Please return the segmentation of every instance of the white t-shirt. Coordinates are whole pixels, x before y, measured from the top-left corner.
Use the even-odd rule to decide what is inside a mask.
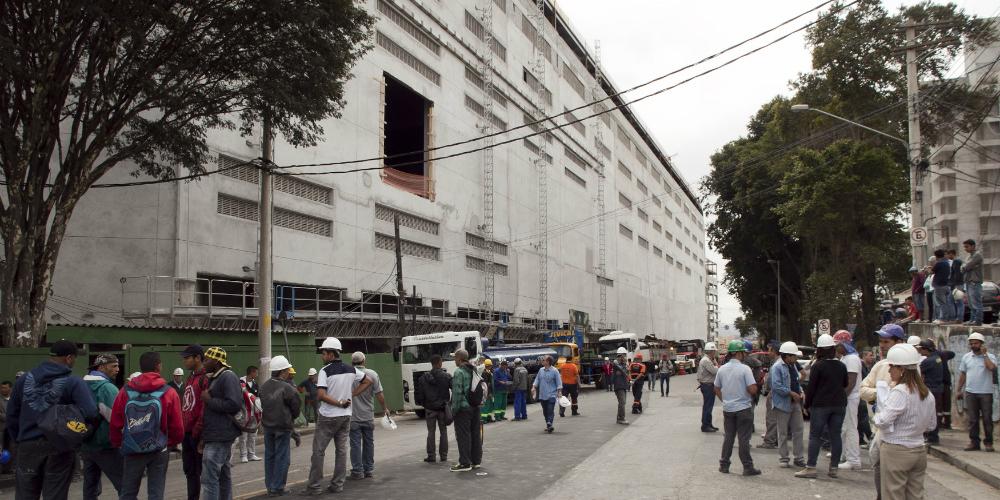
[[[336,360],[320,369],[316,387],[325,389],[328,396],[336,400],[343,400],[352,399],[352,392],[355,382],[359,382],[364,379],[365,375],[363,371],[357,370],[352,366],[344,363],[340,360]],[[343,408],[322,401],[318,410],[320,415],[326,417],[351,417],[353,412],[352,407]]]
[[[849,374],[854,372],[856,375],[856,381],[851,391],[848,395],[849,400],[860,400],[860,387],[862,379],[862,362],[860,358],[857,354],[849,354],[842,357],[840,360],[846,367]]]

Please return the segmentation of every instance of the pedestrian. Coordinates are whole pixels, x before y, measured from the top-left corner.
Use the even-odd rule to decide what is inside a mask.
[[[259,399],[262,409],[262,425],[264,433],[264,483],[269,497],[283,496],[289,492],[285,489],[290,463],[290,447],[291,435],[294,430],[294,422],[301,412],[298,393],[292,381],[292,366],[285,356],[278,355],[271,359],[269,365],[271,378],[259,386]]]
[[[890,365],[889,371],[893,386],[883,382],[879,383],[888,396],[883,400],[879,397],[879,411],[875,417],[874,423],[880,430],[881,497],[887,500],[920,499],[924,497],[924,480],[927,463],[927,454],[923,435],[936,426],[934,398],[924,384],[918,371],[919,355],[913,347],[907,344],[898,344],[889,349],[887,360]]]
[[[795,467],[806,468],[806,462],[804,457],[803,432],[804,424],[802,410],[802,403],[804,396],[798,377],[797,360],[798,348],[794,342],[789,341],[782,344],[778,351],[780,356],[770,368],[768,377],[771,389],[769,400],[775,417],[780,466],[784,468],[791,467],[788,449],[788,440],[792,440],[792,453]]]
[[[526,407],[527,394],[529,383],[529,375],[527,370],[524,366],[521,358],[515,358],[515,366],[513,376],[514,400],[514,421],[520,421],[527,419]]]
[[[879,346],[882,359],[873,365],[869,373],[862,381],[860,392],[861,399],[869,403],[876,403],[877,394],[876,384],[880,381],[890,384],[891,380],[889,373],[889,364],[886,357],[890,348],[899,343],[905,343],[907,339],[903,329],[898,325],[886,325],[876,332],[879,338]],[[879,449],[880,433],[877,428],[875,434],[869,444],[869,455],[872,461],[877,499],[881,500],[881,483]],[[875,404],[873,410],[876,415],[879,407]]]
[[[65,450],[48,440],[37,424],[53,405],[75,405],[89,423],[96,423],[101,416],[91,392],[83,380],[72,375],[72,368],[77,358],[78,352],[76,344],[66,340],[58,340],[49,347],[49,358],[16,380],[12,394],[6,408],[7,414],[6,430],[17,443],[17,462],[15,466],[15,496],[16,500],[66,499],[73,472],[76,450]]]
[[[11,456],[9,461],[5,464],[0,464],[0,474],[9,474],[12,469],[12,465],[15,461],[14,450],[12,449],[13,439],[6,433],[7,412],[7,408],[13,389],[13,383],[7,380],[5,380],[0,383],[0,452],[7,451]]]
[[[508,395],[512,386],[512,379],[507,360],[502,360],[498,369],[494,371],[494,385],[495,389],[493,393],[493,420],[498,421],[507,420],[505,415],[508,401]]]
[[[453,472],[463,472],[480,468],[482,461],[482,424],[480,416],[480,408],[475,405],[476,401],[470,401],[469,397],[474,386],[481,385],[482,379],[475,371],[474,367],[469,361],[469,353],[462,348],[454,352],[454,359],[456,366],[452,380],[452,394],[451,405],[454,420],[456,439],[459,452],[459,461],[449,469]]]
[[[304,395],[303,410],[307,423],[315,423],[317,418],[317,399],[318,385],[317,387],[318,371],[314,368],[309,368],[307,374],[307,378],[298,384],[298,391]]]
[[[913,298],[913,302],[917,312],[915,320],[926,319],[925,310],[925,302],[926,296],[924,290],[924,283],[926,279],[926,274],[917,268],[916,266],[912,266],[909,271],[911,278],[911,287],[910,291]]]
[[[182,368],[176,368],[172,374],[172,380],[167,384],[169,388],[173,389],[180,397],[183,393],[183,378],[184,372]]]
[[[836,351],[840,361],[845,367],[848,373],[847,402],[845,409],[845,416],[841,432],[841,437],[843,454],[839,467],[858,471],[862,470],[860,451],[860,438],[858,430],[858,419],[860,400],[860,385],[862,378],[862,362],[853,343],[853,335],[845,330],[839,330],[833,337],[837,344]]]
[[[768,345],[768,356],[771,367],[765,366],[763,369],[766,374],[763,378],[763,383],[761,386],[761,391],[765,397],[765,433],[763,436],[763,442],[757,446],[757,448],[766,449],[774,449],[778,447],[777,415],[774,410],[772,389],[771,384],[770,370],[780,359],[779,355],[777,341],[771,341]]]
[[[975,240],[969,239],[963,242],[963,248],[969,255],[966,263],[961,266],[962,281],[964,285],[968,303],[970,310],[970,317],[967,324],[974,326],[981,326],[983,321],[982,285],[983,283],[983,258],[981,254],[977,249]]]
[[[718,369],[713,384],[715,394],[723,403],[724,435],[719,472],[729,473],[734,442],[738,436],[739,457],[743,467],[743,476],[761,475],[761,471],[754,467],[751,454],[750,438],[753,432],[754,415],[752,405],[752,398],[758,391],[757,383],[750,368],[744,362],[748,354],[742,341],[734,340],[729,342],[728,349],[729,357],[727,363]]]
[[[657,365],[654,360],[650,359],[645,361],[646,370],[645,373],[645,378],[648,382],[648,391],[653,391],[655,388],[655,383],[657,379]]]
[[[874,434],[870,424],[868,402],[863,400],[859,400],[858,423],[858,427],[860,447],[868,450],[870,441],[874,438]],[[868,376],[875,361],[873,351],[864,351],[862,354],[862,381]],[[860,387],[859,389],[859,397],[860,395]]]
[[[610,385],[614,390],[618,403],[617,420],[617,424],[628,425],[625,415],[626,394],[629,388],[630,377],[626,359],[627,351],[624,347],[619,347],[616,352],[616,360],[611,364],[612,370],[612,374],[610,380]]]
[[[669,395],[670,379],[674,372],[673,364],[666,353],[662,353],[657,369],[660,386],[661,397],[668,397]]]
[[[379,376],[375,371],[365,367],[366,357],[362,351],[352,353],[352,366],[359,372],[363,373],[366,381],[370,382],[365,390],[355,393],[351,406],[352,410],[350,429],[350,439],[351,449],[350,453],[351,467],[350,479],[372,478],[374,474],[374,399],[378,400],[384,412],[388,415],[388,410]],[[360,386],[360,381],[355,381],[354,390]]]
[[[604,382],[605,387],[608,392],[614,392],[614,387],[611,382],[613,371],[612,363],[609,358],[610,357],[604,356],[604,362],[602,366],[602,374],[604,378]]]
[[[842,449],[842,430],[847,406],[848,372],[846,366],[835,358],[836,352],[836,343],[831,335],[823,334],[817,340],[816,361],[811,369],[809,386],[805,399],[804,408],[809,411],[810,427],[807,466],[794,475],[800,478],[817,478],[817,462],[824,433],[828,432],[831,445],[831,455],[828,476],[832,478],[838,477],[838,470]],[[883,327],[898,325],[888,324]]]
[[[571,415],[576,416],[580,415],[578,408],[578,400],[580,384],[580,376],[578,367],[574,362],[566,361],[558,368],[560,375],[563,388],[563,394],[567,395],[571,402]],[[560,417],[564,417],[566,408],[560,405],[559,410]]]
[[[934,302],[935,319],[934,323],[939,324],[953,321],[955,313],[952,301],[950,284],[951,276],[951,263],[945,256],[945,252],[939,249],[934,252],[936,260],[933,269],[933,277],[932,282]]]
[[[319,404],[317,421],[312,450],[309,477],[309,484],[303,495],[319,495],[323,493],[322,484],[325,452],[332,439],[335,446],[335,467],[327,492],[336,493],[343,491],[347,473],[348,451],[348,442],[353,412],[351,408],[353,396],[367,390],[372,384],[372,380],[368,379],[364,373],[344,363],[341,359],[342,344],[336,337],[327,337],[320,346],[321,356],[326,365],[321,369],[317,384],[317,400]]]
[[[201,442],[203,427],[203,420],[204,404],[201,398],[201,393],[208,388],[208,379],[205,372],[204,363],[204,348],[198,344],[193,344],[186,347],[180,354],[184,366],[190,373],[183,388],[182,399],[182,416],[184,428],[184,437],[182,441],[182,459],[183,471],[186,478],[187,500],[199,500],[201,491],[201,474],[203,466],[203,456]]]
[[[952,401],[951,401],[953,385],[953,376],[951,371],[949,362],[955,358],[956,354],[955,352],[939,348],[937,351],[943,361],[944,393],[944,402],[941,415],[939,418],[939,428],[951,429],[951,417]]]
[[[980,423],[982,426],[984,435],[982,440],[983,450],[993,453],[993,407],[994,381],[997,376],[997,357],[987,352],[984,335],[977,332],[969,335],[970,352],[964,354],[959,364],[959,378],[956,399],[964,400],[968,421],[970,443],[964,451],[980,451]]]
[[[542,368],[537,372],[533,383],[532,392],[532,397],[538,400],[542,408],[546,426],[545,432],[550,433],[554,432],[554,422],[555,408],[557,401],[562,395],[563,385],[561,376],[559,372],[553,365],[554,360],[552,356],[543,356],[542,363]]]
[[[124,460],[120,500],[137,500],[144,475],[147,481],[147,499],[160,500],[164,498],[169,460],[169,448],[181,443],[184,436],[183,421],[180,398],[177,392],[171,389],[160,375],[162,367],[160,353],[151,351],[142,354],[139,359],[141,375],[132,379],[118,394],[114,402],[109,430],[109,436],[112,446],[121,450]]]
[[[715,343],[709,341],[704,348],[704,354],[699,363],[696,378],[703,396],[703,400],[701,422],[701,432],[717,432],[719,429],[712,424],[712,413],[715,401],[714,381],[719,367],[716,360],[717,348]]]
[[[240,378],[241,388],[243,392],[244,405],[250,414],[258,404],[257,402],[259,391],[259,387],[257,380],[259,369],[255,366],[249,366],[246,371],[246,376]],[[238,441],[241,463],[247,463],[251,461],[261,461],[262,459],[256,455],[256,438],[258,427],[258,423],[253,419],[248,419],[248,421],[253,423],[251,430],[243,430],[239,437]]]
[[[294,367],[289,367],[287,377],[287,378],[282,380],[295,389],[296,393],[299,392],[294,379],[296,374]],[[294,427],[294,421],[293,423],[293,427],[290,433],[291,440],[294,442],[296,447],[301,446],[301,436],[298,431]],[[300,407],[300,416],[301,414],[301,405]],[[298,398],[295,399],[298,403]]]
[[[452,377],[442,368],[443,362],[442,357],[438,354],[433,354],[430,359],[432,369],[421,376],[417,385],[418,404],[424,407],[428,435],[426,445],[427,456],[424,461],[430,463],[436,462],[435,453],[435,433],[439,430],[439,439],[437,447],[437,455],[441,462],[447,462],[448,448],[448,415],[451,410],[447,408],[451,400],[451,385]],[[515,421],[517,409],[517,401],[515,397]]]
[[[235,417],[244,405],[240,381],[227,363],[227,352],[219,347],[210,347],[204,353],[204,366],[208,380],[207,388],[201,392],[200,397],[203,403],[203,424],[201,437],[202,459],[202,497],[206,500],[230,500],[232,496],[231,460],[233,443],[243,432],[236,424]]]
[[[946,257],[949,261],[951,266],[951,271],[949,279],[949,285],[952,291],[949,296],[950,296],[954,313],[953,319],[960,322],[964,320],[965,305],[964,300],[955,298],[955,290],[961,290],[964,294],[964,285],[962,269],[963,265],[963,261],[958,258],[957,250],[949,248],[946,252]]]
[[[934,397],[935,405],[935,427],[924,435],[927,444],[939,444],[939,427],[938,422],[943,412],[944,386],[944,379],[945,363],[940,354],[936,349],[932,339],[924,339],[918,344],[917,351],[923,358],[919,363],[919,371],[924,384]]]
[[[119,391],[114,381],[120,371],[117,355],[101,353],[96,356],[89,372],[83,379],[90,390],[101,416],[100,422],[95,431],[84,443],[81,449],[83,484],[83,499],[88,500],[96,500],[102,493],[102,474],[107,477],[117,494],[121,494],[122,477],[124,464],[122,455],[109,438],[109,426],[115,401]]]
[[[642,362],[642,353],[637,353],[629,367],[629,372],[633,397],[632,414],[642,414],[642,396],[647,366]]]

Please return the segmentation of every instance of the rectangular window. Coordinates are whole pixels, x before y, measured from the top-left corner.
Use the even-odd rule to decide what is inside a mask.
[[[527,138],[524,138],[523,142],[526,148],[536,156],[544,160],[546,163],[551,164],[553,163],[553,158],[548,153],[543,153],[539,147]]]
[[[638,242],[639,246],[643,248],[648,250],[649,246],[649,241],[642,237],[643,236],[638,236]]]
[[[619,192],[619,200],[621,205],[627,208],[631,209],[632,205],[631,201],[628,197],[623,194]]]
[[[660,224],[655,220],[654,219],[652,223],[654,230],[658,233],[662,232],[662,228]]]
[[[691,275],[692,273],[691,268],[687,266],[685,266],[685,270],[686,274]]]
[[[653,204],[659,208],[662,208],[662,204],[660,200],[658,195],[653,195],[652,200]]]
[[[586,181],[580,176],[575,173],[567,167],[564,167],[564,171],[565,175],[578,184],[582,187],[586,187]]]
[[[621,235],[626,237],[631,240],[633,234],[632,230],[625,226],[621,224],[619,226],[619,232]]]
[[[648,191],[649,192],[647,187],[644,183],[637,179],[636,182],[637,182],[637,186],[640,192],[644,195],[648,195]]]
[[[400,45],[384,34],[380,31],[376,31],[376,44],[381,47],[394,56],[402,61],[413,69],[436,85],[440,86],[440,74],[435,71],[428,65],[419,60],[416,56],[406,50]]]
[[[665,231],[664,234],[667,240],[669,241],[673,241],[673,236],[669,231]]]
[[[388,19],[401,28],[420,43],[437,55],[440,55],[440,45],[430,33],[426,30],[410,20],[406,15],[398,10],[386,0],[378,0],[378,9],[385,19]]]
[[[683,244],[680,239],[676,239],[675,242],[676,245],[678,249],[682,249],[684,248]]]
[[[476,100],[468,95],[465,95],[465,106],[481,117],[485,117],[485,107]],[[508,128],[506,122],[493,113],[490,113],[490,120],[493,126],[498,130],[505,130]]]
[[[586,170],[590,165],[579,155],[572,149],[568,146],[564,145],[564,152],[565,156],[577,166]]]
[[[379,204],[375,204],[375,215],[376,219],[389,222],[393,222],[395,214],[398,214],[401,227],[405,227],[435,235],[439,234],[439,223],[416,215],[401,211],[385,205]]]
[[[332,237],[332,221],[296,212],[278,207],[275,207],[273,214],[273,222],[274,226],[311,233],[328,237]],[[259,207],[257,202],[219,193],[217,201],[217,213],[256,222],[259,221]]]
[[[428,143],[432,103],[397,79],[385,73],[383,141],[384,160],[386,168],[381,171],[381,177],[386,183],[413,194],[427,198],[433,197],[433,182],[425,151]]]
[[[520,27],[525,36],[534,44],[537,39],[537,29],[526,15],[522,14]],[[550,62],[552,62],[552,52],[551,44],[543,38],[543,43],[540,49],[544,57]]]
[[[637,212],[639,219],[643,221],[644,222],[648,222],[648,215],[645,211],[640,208],[637,208]]]
[[[594,103],[594,113],[600,113],[596,116],[610,129],[611,125],[610,117],[610,113],[607,112],[608,110],[607,106],[602,102]],[[605,98],[602,93],[600,98]]]
[[[476,17],[470,11],[465,11],[465,25],[476,37],[482,41],[486,41],[486,32],[485,28]],[[502,61],[506,61],[506,47],[498,41],[494,33],[491,37],[490,48]]]
[[[522,77],[524,82],[527,83],[532,90],[539,94],[539,95],[547,105],[552,106],[552,94],[536,77],[531,71],[524,67],[522,67]]]
[[[598,274],[597,279],[598,284],[604,286],[609,287],[613,287],[614,285],[614,281],[608,278],[599,275]]]
[[[472,233],[466,233],[466,243],[471,246],[479,249],[486,250],[487,248],[486,243],[487,239]],[[508,249],[507,245],[496,241],[492,241],[492,249],[494,254],[504,256],[508,256]]]
[[[610,149],[605,146],[596,136],[595,139],[595,145],[600,154],[607,159],[611,159],[611,153]]]
[[[654,255],[657,257],[662,257],[663,252],[662,251],[660,248],[654,245],[653,248]]]
[[[563,117],[567,124],[568,123],[582,136],[586,137],[586,131],[585,127],[582,122],[578,121],[578,118],[565,107]]]
[[[676,261],[675,264],[678,269],[683,270],[684,267],[681,261]]]
[[[487,266],[486,260],[477,257],[466,255],[466,268],[476,270],[485,273]],[[508,276],[508,266],[495,262],[491,265],[494,274],[502,276]]]
[[[629,138],[627,133],[624,128],[620,125],[616,125],[616,134],[619,142],[622,146],[623,149],[630,150],[632,149],[632,142]]]
[[[400,239],[400,249],[402,254],[431,260],[439,260],[440,254],[440,250],[436,247],[431,246],[403,239]],[[395,237],[380,233],[375,233],[375,244],[376,248],[395,251]]]
[[[669,264],[674,264],[674,258],[668,254],[664,253],[665,258]]]
[[[618,168],[619,172],[627,178],[632,180],[632,172],[621,162],[618,163]]]
[[[485,84],[478,71],[466,65],[465,70],[465,77],[467,81],[471,83],[480,90],[484,90]],[[500,105],[504,108],[506,108],[509,102],[506,96],[494,85],[491,92],[494,102]]]
[[[583,84],[568,65],[564,61],[562,69],[562,74],[563,78],[569,85],[582,99],[586,99],[586,90]]]
[[[528,128],[539,135],[534,137],[542,136],[544,140],[550,144],[554,141],[551,132],[542,132],[547,127],[543,127],[541,123],[534,123],[539,120],[533,118],[529,115],[527,113],[523,113],[524,124],[528,125]]]

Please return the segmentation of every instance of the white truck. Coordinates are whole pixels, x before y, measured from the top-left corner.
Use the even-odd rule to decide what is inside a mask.
[[[435,354],[441,355],[443,362],[443,368],[450,373],[454,373],[456,366],[454,360],[454,353],[461,348],[469,352],[470,360],[477,366],[482,355],[482,343],[480,333],[476,331],[464,331],[462,332],[443,332],[402,337],[400,345],[400,360],[402,369],[403,409],[407,411],[414,411],[419,417],[423,418],[424,414],[423,408],[416,404],[414,394],[416,388],[415,383],[423,374],[431,370],[430,358]]]

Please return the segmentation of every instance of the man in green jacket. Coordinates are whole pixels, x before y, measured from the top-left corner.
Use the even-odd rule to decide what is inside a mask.
[[[101,477],[102,472],[109,480],[118,494],[120,492],[124,465],[123,456],[112,446],[108,435],[112,409],[119,390],[114,383],[119,371],[119,362],[115,354],[98,354],[90,368],[92,370],[83,379],[88,386],[98,407],[101,417],[100,423],[95,432],[82,446],[81,451],[83,466],[83,500],[95,500],[102,494]]]
[[[474,366],[468,361],[469,355],[467,351],[461,349],[455,352],[455,362],[457,367],[452,378],[452,406],[456,438],[459,451],[459,462],[449,469],[454,472],[462,472],[480,468],[482,459],[482,426],[479,407],[471,405],[468,399],[468,395],[473,384],[478,384],[482,379],[476,372]]]

